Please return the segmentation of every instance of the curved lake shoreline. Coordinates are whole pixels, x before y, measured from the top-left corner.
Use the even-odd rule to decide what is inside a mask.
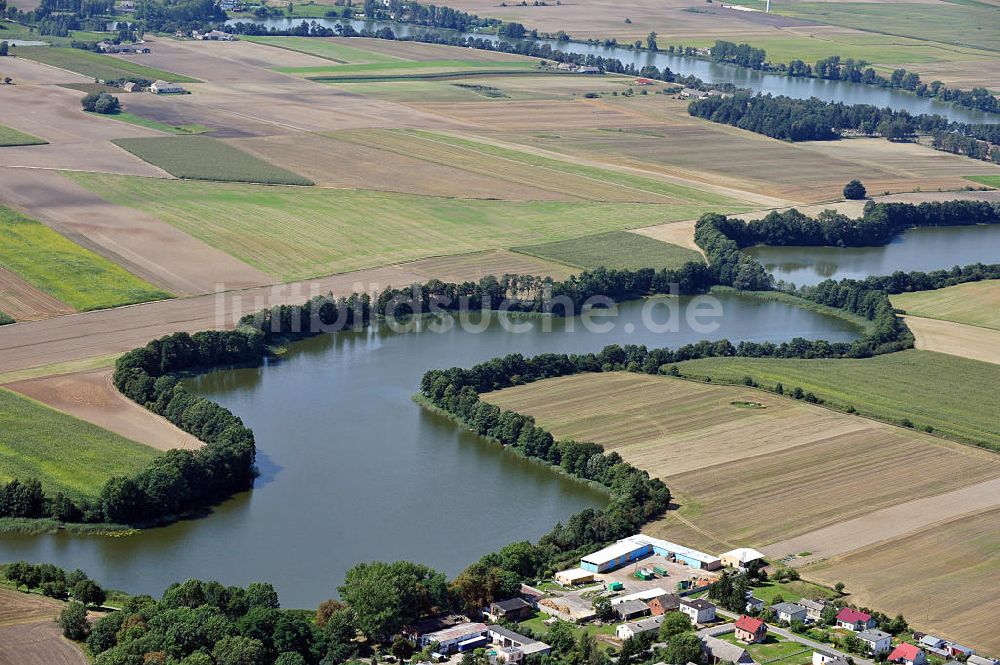
[[[718,294],[723,314],[712,331],[697,332],[685,319],[689,309],[705,311],[712,302],[699,298],[653,299],[622,304],[609,332],[593,332],[582,319],[520,318],[513,323],[530,329],[513,333],[497,320],[476,334],[457,325],[441,333],[430,332],[431,321],[413,320],[414,332],[402,333],[382,328],[326,335],[295,343],[281,361],[254,368],[215,371],[187,381],[192,390],[234,411],[256,434],[261,475],[252,491],[225,502],[203,519],[184,521],[126,538],[85,538],[62,533],[37,536],[5,535],[0,543],[0,558],[45,561],[84,569],[108,586],[155,593],[178,578],[203,577],[238,585],[264,579],[273,582],[288,606],[312,606],[332,594],[347,568],[360,561],[408,559],[429,564],[453,575],[485,553],[517,540],[534,540],[580,509],[604,505],[607,494],[484,440],[445,417],[422,408],[411,400],[422,374],[428,369],[468,365],[508,353],[592,352],[614,342],[671,348],[702,339],[780,341],[798,337],[846,341],[858,338],[858,329],[847,321],[781,303],[762,302],[732,294]],[[665,324],[672,304],[681,305],[676,330]],[[316,585],[316,571],[325,571],[329,584]],[[602,312],[595,324],[608,324],[612,319]]]

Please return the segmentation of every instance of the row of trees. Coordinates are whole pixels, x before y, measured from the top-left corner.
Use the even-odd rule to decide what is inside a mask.
[[[818,60],[813,66],[800,59],[793,60],[786,64],[773,65],[767,61],[765,50],[753,47],[746,43],[737,44],[722,40],[717,40],[711,50],[712,60],[757,70],[777,71],[792,77],[812,78],[843,81],[911,92],[921,97],[935,98],[961,106],[993,113],[1000,113],[1000,101],[985,88],[979,87],[968,90],[947,87],[943,82],[936,80],[928,84],[922,81],[919,74],[898,67],[888,77],[878,73],[868,62],[834,55]]]
[[[52,564],[33,564],[23,561],[8,564],[3,567],[3,574],[18,590],[22,587],[29,591],[37,589],[45,596],[62,600],[70,597],[83,605],[100,606],[106,601],[106,594],[102,587],[91,579],[81,570],[67,571]]]

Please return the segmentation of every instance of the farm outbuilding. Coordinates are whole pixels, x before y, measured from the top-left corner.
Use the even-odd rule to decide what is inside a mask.
[[[745,569],[748,564],[758,561],[763,561],[764,555],[760,552],[751,548],[736,548],[720,555],[719,558],[723,566],[726,566],[739,569]]]
[[[184,89],[180,85],[161,80],[156,80],[149,88],[150,92],[157,94],[172,94],[183,93]]]
[[[555,573],[555,578],[558,583],[564,586],[571,586],[588,583],[594,581],[594,573],[580,568],[574,568]]]

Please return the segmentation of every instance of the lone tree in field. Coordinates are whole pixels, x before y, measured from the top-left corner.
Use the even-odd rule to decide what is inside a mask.
[[[854,179],[846,184],[843,189],[843,194],[846,199],[853,200],[861,200],[866,198],[866,189],[860,180]]]

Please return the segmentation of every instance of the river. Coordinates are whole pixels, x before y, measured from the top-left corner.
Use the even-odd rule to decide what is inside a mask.
[[[537,39],[537,43],[550,45],[555,50],[617,59],[626,64],[633,63],[637,69],[650,64],[662,69],[667,66],[676,74],[696,76],[709,83],[730,83],[762,93],[804,99],[814,97],[827,101],[848,104],[866,104],[907,111],[913,114],[939,114],[955,122],[986,123],[998,122],[995,115],[896,90],[848,82],[791,77],[712,62],[706,59],[673,55],[666,53],[590,44],[584,42]],[[348,22],[358,31],[390,27],[397,36],[405,37],[421,33],[442,31],[415,25],[388,22],[352,20]],[[228,22],[252,22],[280,29],[288,29],[300,25],[304,18],[272,18],[263,20],[255,19],[235,19]],[[322,18],[306,20],[331,28],[344,21]],[[449,32],[467,37],[497,40],[491,35]]]
[[[799,285],[814,285],[826,279],[863,279],[870,275],[884,275],[897,271],[928,271],[978,263],[1000,263],[1000,225],[975,225],[976,226],[929,227],[910,229],[896,237],[887,245],[879,247],[849,247],[757,246],[743,250],[758,259],[775,278]]]
[[[193,390],[230,408],[256,432],[262,474],[253,490],[220,505],[211,515],[120,539],[66,535],[0,535],[0,561],[26,559],[83,569],[107,586],[158,595],[170,582],[196,577],[242,585],[258,579],[274,583],[285,607],[311,607],[334,594],[347,569],[359,561],[407,559],[426,563],[453,575],[484,554],[516,540],[534,540],[580,509],[604,505],[605,494],[485,441],[443,417],[428,412],[411,401],[425,370],[468,365],[507,353],[592,352],[614,342],[673,348],[700,339],[783,341],[797,336],[843,341],[855,339],[858,331],[845,321],[779,303],[768,303],[732,294],[719,296],[722,318],[702,317],[702,323],[719,326],[699,333],[687,322],[658,330],[645,323],[667,324],[669,302],[684,306],[676,320],[711,306],[703,299],[659,299],[624,303],[614,319],[516,319],[530,330],[514,333],[496,320],[478,334],[456,324],[446,332],[371,330],[322,336],[293,345],[286,358],[267,367],[212,372],[188,381]],[[609,323],[614,329],[598,333],[593,326]]]

